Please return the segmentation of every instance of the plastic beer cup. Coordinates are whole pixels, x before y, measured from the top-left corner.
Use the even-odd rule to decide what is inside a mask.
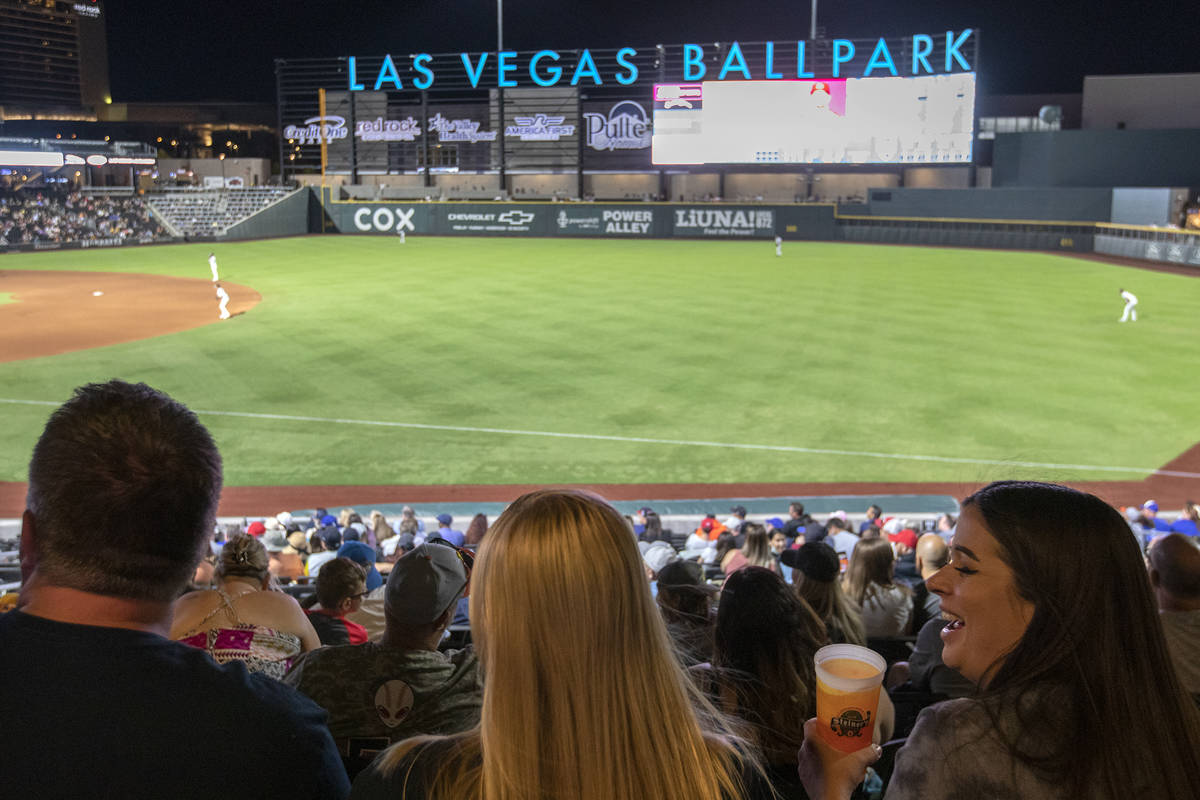
[[[881,656],[868,648],[847,644],[836,644],[823,647],[814,655],[817,681],[816,704],[820,735],[828,745],[842,752],[853,752],[871,744],[877,716],[879,694],[887,663]]]

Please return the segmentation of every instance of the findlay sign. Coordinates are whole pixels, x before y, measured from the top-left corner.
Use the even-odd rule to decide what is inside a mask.
[[[828,73],[817,76],[814,56],[806,41],[761,43],[762,71],[754,71],[741,44],[735,41],[722,51],[718,45],[684,44],[676,78],[688,82],[711,79],[709,60],[715,51],[721,65],[714,79],[770,80],[930,75],[975,70],[963,52],[976,32],[971,28],[939,34],[918,34],[902,38],[878,38],[870,47],[870,56],[850,39],[832,39]],[[472,88],[479,88],[486,68],[495,88],[550,87],[565,83],[574,86],[632,85],[639,80],[638,49],[624,46],[615,52],[615,67],[604,74],[588,48],[565,56],[554,50],[541,50],[531,55],[510,51],[457,54],[459,63],[440,57],[437,65],[430,53],[417,53],[397,62],[390,54],[384,56],[377,70],[361,69],[356,56],[347,56],[347,88],[351,91],[403,90],[410,88],[421,91],[436,88],[439,70],[461,70]]]

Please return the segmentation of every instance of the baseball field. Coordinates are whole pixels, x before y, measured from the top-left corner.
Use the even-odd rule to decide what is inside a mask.
[[[210,245],[183,245],[6,255],[0,263],[0,429],[0,481],[23,481],[31,447],[48,413],[80,383],[118,377],[160,387],[197,410],[219,441],[230,486],[687,483],[979,482],[1002,476],[1081,481],[1140,481],[1200,441],[1200,282],[1190,277],[1049,254],[820,243],[786,243],[780,258],[768,242],[535,240],[328,236]],[[219,323],[206,258],[215,249],[236,316]],[[1119,324],[1122,287],[1140,297],[1138,322]]]

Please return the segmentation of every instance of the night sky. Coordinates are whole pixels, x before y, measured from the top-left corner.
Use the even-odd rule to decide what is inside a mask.
[[[495,51],[495,0],[342,0],[221,0],[169,4],[156,0],[106,0],[112,94],[116,101],[275,101],[274,58],[424,52]],[[981,32],[981,91],[988,94],[1080,92],[1084,74],[1200,72],[1199,18],[1190,4],[1166,0],[1119,6],[1078,0],[995,0],[991,2],[820,0],[817,21],[830,37],[866,38],[978,28]],[[515,50],[636,47],[688,42],[794,40],[808,37],[810,3],[803,0],[691,0],[584,2],[508,0],[504,4],[505,48]]]

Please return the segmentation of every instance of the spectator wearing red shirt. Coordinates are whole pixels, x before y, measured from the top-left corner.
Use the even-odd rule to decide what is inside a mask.
[[[368,632],[362,625],[347,619],[345,615],[359,610],[366,592],[366,574],[362,567],[348,558],[335,558],[323,565],[316,580],[316,594],[320,607],[306,612],[323,645],[364,644],[368,639]]]

